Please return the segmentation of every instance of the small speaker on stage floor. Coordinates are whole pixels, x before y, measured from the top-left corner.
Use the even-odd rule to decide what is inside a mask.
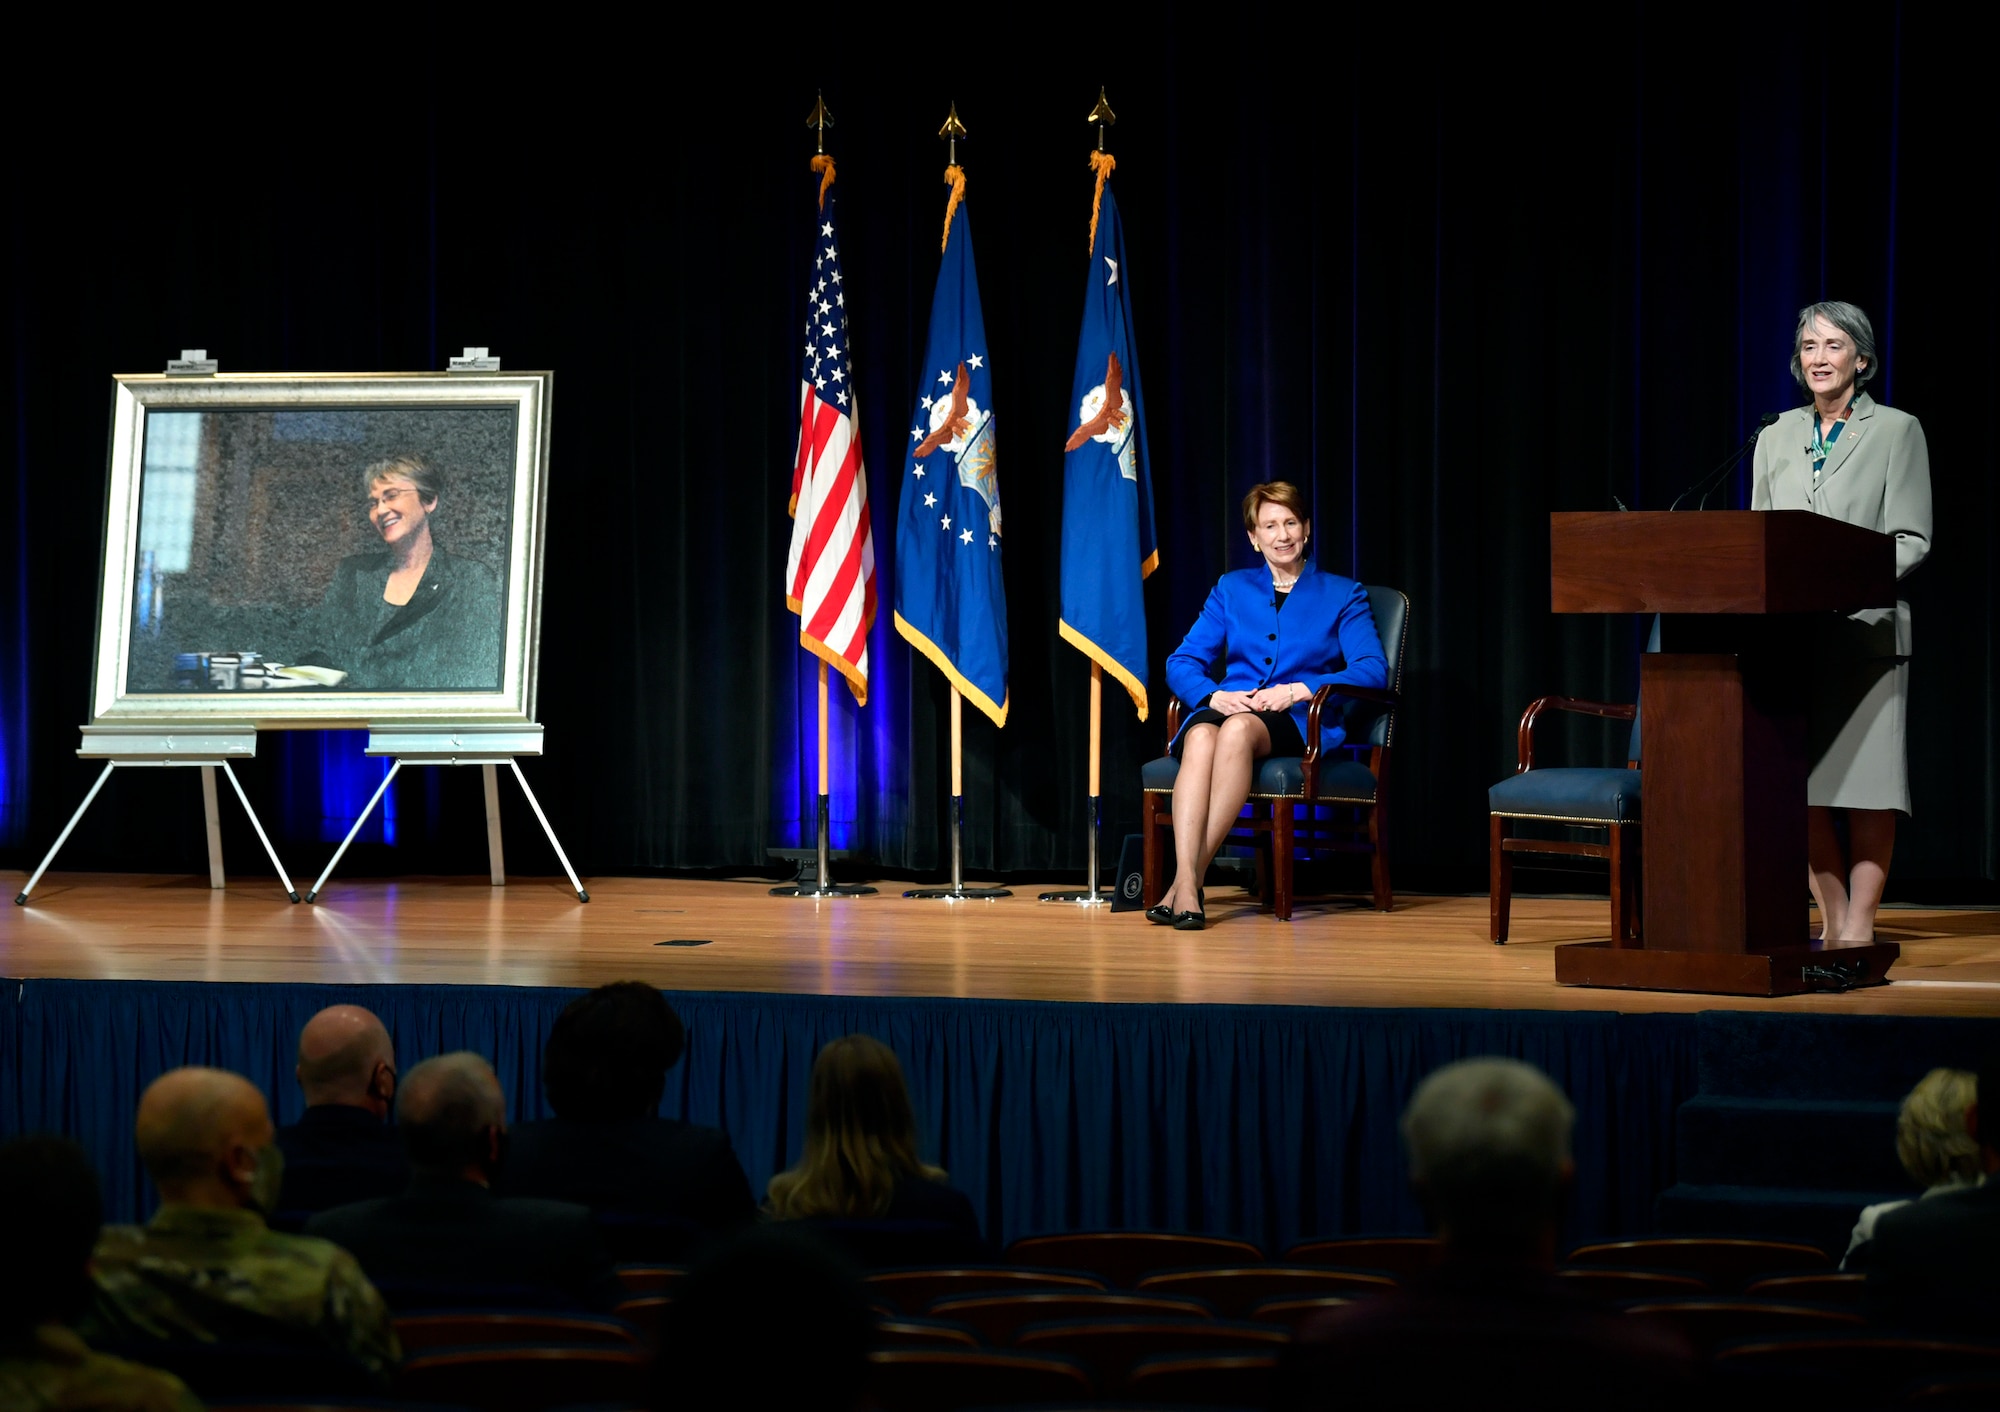
[[[1139,910],[1143,904],[1143,841],[1141,835],[1127,835],[1122,844],[1111,906],[1113,912]]]

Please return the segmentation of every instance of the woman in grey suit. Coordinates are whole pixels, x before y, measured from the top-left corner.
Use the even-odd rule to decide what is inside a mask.
[[[1912,616],[1907,601],[1875,609],[1814,624],[1809,719],[1811,769],[1808,790],[1809,879],[1829,940],[1870,940],[1893,849],[1897,813],[1910,813],[1905,733]],[[1752,509],[1803,509],[1895,536],[1897,578],[1907,576],[1929,554],[1932,530],[1932,503],[1925,435],[1916,418],[1874,402],[1861,388],[1878,371],[1873,329],[1863,310],[1845,302],[1821,302],[1800,311],[1791,368],[1812,404],[1788,413],[1762,432],[1755,449]],[[1836,827],[1835,810],[1846,814],[1845,846]]]

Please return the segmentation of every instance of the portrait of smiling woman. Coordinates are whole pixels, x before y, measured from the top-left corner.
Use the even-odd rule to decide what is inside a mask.
[[[344,686],[364,690],[495,689],[500,682],[504,604],[499,578],[485,563],[446,552],[432,524],[445,500],[442,477],[419,456],[401,455],[373,463],[362,474],[368,518],[384,549],[342,559],[320,607],[316,644],[301,663],[334,668],[347,674]]]
[[[1898,815],[1911,813],[1906,744],[1908,681],[1912,642],[1910,605],[1901,599],[1894,605],[1811,622],[1808,628],[1808,847],[1810,883],[1829,940],[1871,940],[1893,850]],[[1760,434],[1755,450],[1752,510],[1810,510],[1894,537],[1898,580],[1918,568],[1932,548],[1932,499],[1926,438],[1917,418],[1875,402],[1863,389],[1880,368],[1872,325],[1864,311],[1846,302],[1821,302],[1800,311],[1791,363],[1793,375],[1811,398],[1810,404],[1786,414]]]

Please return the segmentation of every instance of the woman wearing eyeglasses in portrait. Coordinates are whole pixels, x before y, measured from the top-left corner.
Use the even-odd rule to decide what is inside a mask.
[[[1193,707],[1168,749],[1181,763],[1173,788],[1175,876],[1147,917],[1153,923],[1193,931],[1206,926],[1201,880],[1247,801],[1259,759],[1304,753],[1310,698],[1324,684],[1348,684],[1379,688],[1387,685],[1387,665],[1364,587],[1349,578],[1318,570],[1306,555],[1312,529],[1302,493],[1289,482],[1274,481],[1254,487],[1242,501],[1242,519],[1259,565],[1222,576],[1193,627],[1166,663],[1166,683],[1177,698]],[[1338,746],[1345,737],[1338,712],[1326,710],[1321,719],[1322,749]],[[1211,675],[1218,659],[1224,667],[1219,685]]]
[[[1900,599],[1894,607],[1873,608],[1812,624],[1808,724],[1810,769],[1807,813],[1810,883],[1828,941],[1869,941],[1892,857],[1898,813],[1910,813],[1905,723],[1912,637],[1910,606]],[[1932,501],[1925,435],[1917,418],[1875,402],[1862,388],[1879,371],[1873,328],[1864,311],[1847,302],[1821,302],[1800,311],[1791,370],[1812,402],[1786,414],[1760,435],[1754,452],[1753,510],[1808,510],[1895,537],[1897,579],[1910,574],[1931,551]]]

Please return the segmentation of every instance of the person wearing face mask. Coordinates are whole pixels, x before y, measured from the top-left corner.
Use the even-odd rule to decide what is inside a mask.
[[[1321,686],[1347,684],[1379,688],[1387,685],[1387,665],[1364,587],[1350,578],[1317,570],[1307,553],[1312,528],[1302,493],[1288,482],[1274,481],[1253,487],[1242,502],[1242,520],[1259,564],[1223,575],[1182,644],[1166,659],[1166,683],[1177,698],[1193,707],[1167,749],[1182,762],[1173,789],[1175,876],[1146,918],[1153,923],[1193,931],[1206,925],[1201,880],[1247,800],[1258,760],[1270,755],[1303,755],[1310,700]],[[1345,739],[1338,710],[1326,710],[1320,719],[1322,749],[1336,747]]]
[[[1828,941],[1871,941],[1892,855],[1898,815],[1911,813],[1906,744],[1911,615],[1907,600],[1813,623],[1804,629],[1811,662],[1807,696],[1809,777],[1807,820],[1809,883]],[[1896,577],[1906,578],[1930,553],[1933,517],[1926,437],[1917,418],[1875,402],[1862,388],[1879,370],[1872,324],[1862,310],[1847,302],[1821,302],[1800,311],[1791,363],[1793,376],[1812,398],[1809,405],[1785,414],[1759,435],[1754,456],[1752,510],[1809,510],[1894,537]]]
[[[106,1226],[93,1253],[93,1303],[78,1328],[88,1342],[137,1349],[150,1342],[307,1343],[351,1358],[386,1387],[401,1354],[386,1305],[351,1255],[326,1240],[271,1231],[263,1218],[276,1207],[284,1165],[262,1093],[236,1073],[187,1067],[160,1076],[141,1096],[136,1123],[138,1153],[161,1196],[161,1206],[146,1226]]]
[[[314,1216],[304,1229],[351,1251],[371,1278],[421,1298],[440,1286],[531,1286],[592,1308],[609,1310],[625,1296],[586,1207],[568,1202],[496,1196],[490,1188],[504,1161],[507,1144],[506,1104],[498,1078],[481,1055],[460,1051],[426,1060],[403,1077],[396,1101],[396,1122],[410,1160],[411,1178],[404,1194],[341,1206]]]
[[[301,1031],[295,1073],[308,1106],[297,1124],[278,1129],[276,1140],[285,1157],[284,1181],[278,1209],[285,1213],[311,1213],[360,1200],[399,1193],[408,1181],[408,1162],[398,1135],[387,1123],[397,1084],[394,1044],[379,1018],[359,1006],[337,1005],[317,1012]]]
[[[444,500],[443,478],[421,457],[404,455],[369,464],[361,476],[370,528],[383,544],[379,551],[349,556],[340,562],[323,599],[313,643],[296,665],[332,668],[346,674],[342,685],[352,689],[493,691],[500,689],[505,602],[500,579],[488,564],[444,550],[432,525]]]

